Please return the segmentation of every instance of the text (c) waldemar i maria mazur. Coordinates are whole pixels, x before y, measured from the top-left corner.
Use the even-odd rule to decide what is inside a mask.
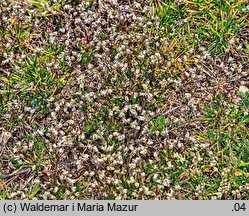
[[[20,203],[20,207],[22,211],[48,211],[52,212],[61,211],[63,212],[68,211],[119,211],[137,211],[138,205],[130,205],[113,203],[101,204],[95,203],[97,204],[77,203],[72,203],[72,205],[70,209],[70,205],[56,204],[34,203],[36,204],[26,203]]]

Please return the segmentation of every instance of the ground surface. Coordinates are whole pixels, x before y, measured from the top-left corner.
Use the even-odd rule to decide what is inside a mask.
[[[114,1],[109,0],[95,1],[62,1],[30,0],[16,1],[0,0],[0,174],[0,199],[249,199],[249,193],[249,95],[248,91],[249,51],[249,5],[247,0],[206,0],[174,1],[160,0],[152,2],[140,1]]]

